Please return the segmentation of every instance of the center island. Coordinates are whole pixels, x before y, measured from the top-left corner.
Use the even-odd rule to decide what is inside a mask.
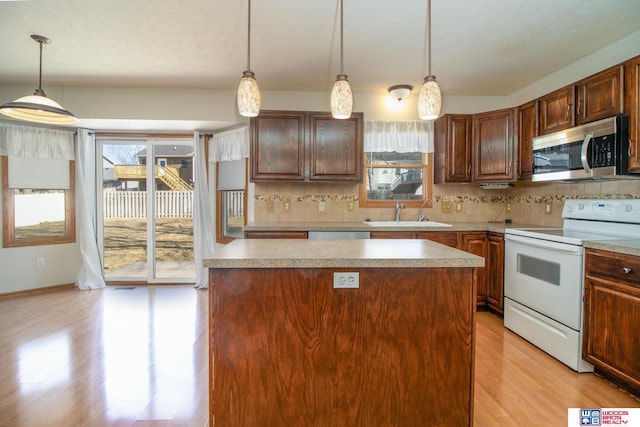
[[[473,421],[474,328],[476,297],[474,270],[484,265],[483,258],[427,240],[325,240],[245,239],[232,242],[203,261],[209,270],[210,294],[210,377],[209,400],[210,426],[471,426]]]

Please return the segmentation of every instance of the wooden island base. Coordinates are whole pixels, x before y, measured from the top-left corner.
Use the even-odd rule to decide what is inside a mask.
[[[211,268],[210,276],[210,426],[304,426],[467,426],[472,425],[475,294],[473,277],[474,267],[418,268]],[[333,272],[359,272],[359,289],[333,289]]]

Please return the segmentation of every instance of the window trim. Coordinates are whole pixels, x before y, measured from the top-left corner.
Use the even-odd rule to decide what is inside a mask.
[[[364,161],[364,170],[362,182],[359,185],[359,199],[358,203],[360,208],[393,208],[398,200],[408,208],[419,208],[423,206],[428,208],[432,206],[433,166],[433,153],[423,153],[423,160],[421,165],[411,164],[405,164],[393,165],[396,167],[414,168],[423,167],[423,190],[422,199],[414,199],[410,200],[404,199],[378,200],[369,200],[367,196],[368,174],[367,169],[371,164]],[[365,160],[367,158],[366,153],[364,153]]]
[[[76,243],[76,218],[75,195],[75,161],[69,160],[69,189],[64,190],[65,196],[65,234],[58,236],[27,238],[17,239],[15,236],[15,189],[9,188],[8,179],[8,156],[0,156],[2,159],[2,177],[3,221],[3,248],[35,246],[57,244]]]

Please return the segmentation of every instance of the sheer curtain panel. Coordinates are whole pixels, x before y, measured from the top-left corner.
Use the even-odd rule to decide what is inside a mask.
[[[364,152],[412,152],[433,153],[433,122],[417,121],[365,121],[364,126]]]
[[[96,149],[95,136],[92,131],[85,129],[77,129],[77,146],[76,177],[78,231],[78,235],[82,264],[76,280],[76,287],[81,290],[87,290],[105,287],[105,283],[98,245],[96,215],[97,217],[96,188]]]
[[[206,168],[205,144],[200,135],[197,131],[194,135],[195,153],[195,184],[193,221],[194,225],[194,254],[196,273],[196,282],[195,287],[199,289],[206,289],[208,286],[208,269],[203,266],[203,259],[213,254],[215,247],[215,235],[213,229],[211,212],[209,202],[209,192]]]

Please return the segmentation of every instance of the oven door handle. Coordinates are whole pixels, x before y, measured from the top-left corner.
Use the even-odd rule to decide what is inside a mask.
[[[542,248],[542,249],[578,255],[582,255],[582,246],[578,246],[564,243],[556,242],[533,238],[524,237],[510,234],[505,234],[505,240],[514,242],[514,243],[531,247]]]
[[[587,156],[588,152],[588,148],[590,143],[593,138],[593,134],[591,133],[586,135],[581,147],[581,161],[583,168],[587,174],[591,175],[591,168],[589,164],[589,160]]]

